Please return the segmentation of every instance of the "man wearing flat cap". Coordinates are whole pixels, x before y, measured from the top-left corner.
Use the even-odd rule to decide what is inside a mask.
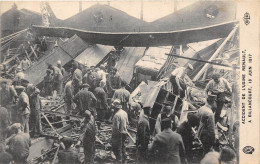
[[[185,97],[186,88],[185,79],[187,78],[189,71],[191,71],[193,70],[193,66],[189,63],[187,63],[186,67],[179,67],[174,70],[171,74],[170,78],[170,82],[172,83],[173,88],[173,92],[175,95],[179,95],[181,99],[182,98]]]
[[[112,144],[112,150],[113,152],[116,157],[116,161],[119,162],[124,162],[125,158],[126,160],[125,147],[125,142],[127,135],[127,128],[129,124],[128,120],[128,116],[126,112],[122,109],[121,101],[119,99],[115,99],[112,104],[112,108],[114,109],[115,113],[114,117],[113,115],[112,126],[112,136],[111,140]]]
[[[87,89],[89,89],[89,85],[86,83],[81,85],[82,88],[73,98],[74,103],[76,103],[78,108],[80,112],[80,114],[82,114],[87,110],[89,110],[95,118],[96,116],[96,104],[97,100],[95,96],[92,92]]]
[[[217,105],[215,113],[215,122],[218,122],[220,118],[220,116],[225,100],[226,95],[231,94],[232,90],[230,83],[225,79],[221,77],[219,73],[214,73],[212,76],[212,80],[210,80],[206,86],[205,90],[207,93],[208,94],[216,95],[217,96],[216,101]]]
[[[177,133],[172,131],[171,127],[172,123],[171,122],[171,118],[166,116],[162,116],[162,132],[156,135],[153,141],[149,147],[150,151],[154,154],[154,160],[156,160],[152,162],[159,163],[170,163],[179,164],[184,163],[186,162],[185,155],[185,149],[181,135]],[[184,157],[183,162],[181,162],[180,154],[183,154]]]

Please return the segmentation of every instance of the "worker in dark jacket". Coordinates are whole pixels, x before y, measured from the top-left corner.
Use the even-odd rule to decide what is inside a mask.
[[[95,142],[96,130],[95,126],[94,117],[92,116],[90,111],[86,110],[84,114],[85,117],[85,121],[83,126],[82,129],[85,133],[84,132],[83,142],[85,158],[85,163],[89,163],[90,164],[94,163],[95,151]]]
[[[61,140],[65,147],[65,149],[63,150],[59,150],[58,154],[58,158],[59,164],[79,164],[81,163],[80,160],[79,154],[76,148],[75,147],[71,147],[71,146],[73,143],[73,139],[68,137],[66,137]]]
[[[8,151],[13,157],[15,163],[23,164],[27,163],[27,159],[29,155],[29,148],[31,144],[29,136],[29,134],[22,132],[21,128],[22,128],[20,123],[16,123],[11,126],[11,131],[13,131],[16,135],[12,138],[10,140],[7,144],[8,146]]]
[[[181,153],[185,155],[185,150],[184,145],[182,139],[180,135],[176,133],[171,130],[171,118],[167,117],[162,117],[162,127],[163,131],[158,134],[155,137],[152,143],[152,144],[149,146],[152,153],[153,151],[155,163],[168,163],[181,164],[181,160],[180,155]],[[186,159],[183,160],[186,162]]]
[[[192,129],[199,126],[199,119],[197,115],[197,114],[192,113],[188,113],[187,120],[182,123],[177,129],[177,133],[181,135],[182,137],[186,152],[187,156],[187,160],[190,162],[193,162],[191,161],[192,157],[192,147],[195,135]]]
[[[41,134],[42,130],[41,123],[41,117],[40,113],[42,106],[41,101],[39,95],[40,92],[38,88],[37,88],[32,84],[28,84],[27,88],[26,89],[26,93],[28,94],[30,106],[31,113],[30,116],[29,126],[32,131],[32,136],[38,135]]]
[[[52,91],[53,93],[53,75],[50,73],[53,72],[49,69],[47,69],[46,74],[46,76],[45,76],[43,81],[44,85],[44,95],[47,96],[51,96],[53,95]]]
[[[96,102],[97,100],[95,96],[92,92],[88,90],[89,86],[86,82],[85,84],[82,85],[82,89],[74,96],[73,100],[77,105],[78,108],[81,114],[82,114],[87,110],[89,110],[95,118],[96,116],[96,108],[95,110]]]
[[[137,129],[136,142],[136,144],[138,152],[137,157],[137,163],[143,163],[147,162],[147,156],[148,146],[150,138],[150,132],[149,117],[151,109],[150,107],[145,107],[143,108],[144,114],[141,118],[139,118]]]
[[[100,81],[100,87],[95,88],[94,93],[97,100],[96,106],[97,116],[97,124],[99,129],[100,129],[101,121],[103,121],[105,114],[108,108],[107,97],[107,95],[103,88],[105,87],[105,85],[104,81]]]
[[[115,68],[114,67],[110,73],[109,73],[107,81],[107,85],[109,97],[112,97],[115,91],[116,90],[121,88],[121,79],[117,72],[117,69]]]

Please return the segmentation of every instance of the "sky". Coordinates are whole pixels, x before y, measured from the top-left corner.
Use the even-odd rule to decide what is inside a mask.
[[[143,17],[144,21],[150,22],[165,16],[173,12],[174,10],[174,0],[158,0],[156,1],[143,1]],[[60,1],[48,1],[53,11],[57,18],[64,20],[78,13],[79,11],[79,1],[66,1],[68,2]],[[140,18],[141,6],[141,1],[110,1],[110,6],[116,8],[125,12],[132,16],[137,17],[135,18]],[[16,4],[19,10],[23,8],[30,10],[35,11],[40,13],[40,1],[15,1]],[[0,1],[0,15],[10,9],[14,3],[14,1]],[[101,4],[108,4],[108,1],[82,1],[82,10],[90,7],[98,3]],[[195,2],[193,1],[183,1],[177,3],[177,10],[178,10]]]

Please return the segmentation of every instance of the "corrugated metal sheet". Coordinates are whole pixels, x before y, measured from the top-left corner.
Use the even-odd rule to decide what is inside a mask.
[[[85,64],[90,67],[90,66],[94,66],[98,64],[113,48],[112,46],[96,45],[92,45],[94,46],[89,47],[79,55],[75,58],[75,62],[76,61],[82,64]]]
[[[121,56],[119,60],[116,65],[116,67],[118,70],[119,76],[120,74],[121,79],[125,80],[128,83],[130,83],[131,79],[132,79],[135,65],[143,56],[146,48],[144,47],[128,47],[124,49],[124,50],[121,54]]]

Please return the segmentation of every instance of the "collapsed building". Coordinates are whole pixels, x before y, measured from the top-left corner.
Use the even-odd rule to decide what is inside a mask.
[[[115,51],[114,47],[123,47],[120,51],[115,65],[121,78],[128,83],[128,89],[131,93],[131,101],[140,102],[145,106],[152,106],[152,111],[149,120],[152,132],[154,129],[156,118],[166,104],[172,106],[172,111],[179,119],[182,122],[187,119],[187,112],[193,112],[205,103],[205,96],[204,89],[213,72],[218,72],[232,83],[234,92],[232,96],[232,104],[226,112],[227,119],[218,129],[218,135],[223,145],[233,143],[233,136],[235,132],[229,129],[229,133],[222,128],[227,126],[232,127],[237,120],[238,115],[237,78],[239,62],[239,43],[238,39],[239,31],[238,23],[235,19],[233,6],[230,10],[219,10],[217,15],[208,8],[211,4],[209,1],[204,3],[205,8],[196,18],[205,24],[178,24],[175,29],[166,29],[163,31],[154,31],[150,29],[145,32],[95,32],[88,30],[77,29],[62,27],[46,27],[33,25],[32,27],[1,38],[1,52],[2,56],[1,71],[1,77],[11,79],[15,77],[17,65],[17,60],[21,60],[22,56],[26,56],[32,64],[28,69],[23,71],[27,80],[41,89],[43,78],[46,73],[45,71],[49,64],[55,65],[57,60],[61,60],[62,66],[69,71],[72,61],[76,61],[83,66],[92,66],[96,67],[107,63],[109,59],[109,55]],[[83,117],[79,115],[67,115],[64,111],[64,103],[60,97],[41,97],[44,106],[41,112],[41,121],[43,128],[43,135],[38,138],[33,138],[28,159],[29,163],[39,163],[45,161],[55,162],[59,148],[57,141],[58,136],[71,136],[76,142],[83,133],[79,128],[82,121]],[[188,98],[184,100],[173,94],[169,77],[172,71],[181,66],[186,66],[188,62],[195,68],[189,75],[191,84],[187,86]],[[97,143],[96,160],[100,162],[112,162],[114,158],[110,151],[111,147],[109,141],[111,134],[111,125],[103,123],[103,130],[100,131],[96,139]],[[134,127],[130,127],[129,132],[130,132],[128,142],[129,162],[134,162],[135,138],[136,131]],[[187,17],[187,10],[191,8],[198,11],[198,4],[184,9],[173,15],[174,20]],[[167,17],[151,23],[166,22]],[[206,18],[207,15],[213,14],[216,18]],[[219,2],[214,6],[222,6],[224,2]],[[209,24],[204,20],[213,19]],[[79,147],[79,152],[83,153],[82,147]],[[70,79],[69,74],[63,78]],[[73,21],[73,17],[66,22]],[[19,40],[23,40],[22,45]],[[239,143],[236,139],[235,144]]]

